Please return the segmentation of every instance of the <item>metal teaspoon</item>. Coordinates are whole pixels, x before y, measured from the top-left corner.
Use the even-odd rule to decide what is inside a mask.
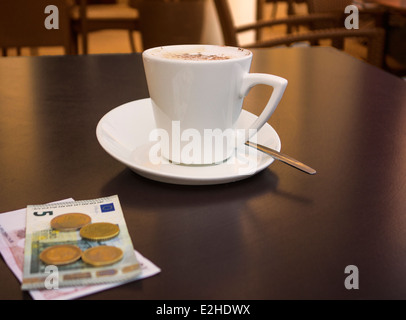
[[[293,167],[311,175],[312,175],[316,174],[316,170],[310,167],[291,157],[272,149],[265,146],[259,144],[255,144],[249,141],[248,141],[244,143],[246,144],[245,145],[252,147],[265,153],[271,156],[275,159],[283,162]]]

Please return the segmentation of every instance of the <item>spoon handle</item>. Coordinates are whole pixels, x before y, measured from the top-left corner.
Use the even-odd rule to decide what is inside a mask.
[[[259,144],[255,144],[249,141],[248,141],[244,143],[246,144],[246,145],[257,149],[271,156],[275,159],[276,159],[285,163],[306,173],[313,175],[316,173],[316,170],[310,167],[291,157],[272,149],[265,146]]]

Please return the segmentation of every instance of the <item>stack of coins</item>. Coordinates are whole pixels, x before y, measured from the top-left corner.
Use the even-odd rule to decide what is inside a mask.
[[[40,253],[39,258],[45,263],[49,265],[65,265],[75,262],[81,258],[84,262],[97,267],[113,264],[121,260],[123,256],[123,251],[119,248],[112,246],[101,246],[89,248],[83,252],[79,247],[72,245],[54,245],[45,249]],[[61,232],[67,232],[80,230],[79,233],[82,238],[95,241],[108,240],[117,236],[120,231],[118,226],[114,224],[105,222],[91,223],[91,217],[82,213],[69,213],[58,216],[51,220],[51,227]]]

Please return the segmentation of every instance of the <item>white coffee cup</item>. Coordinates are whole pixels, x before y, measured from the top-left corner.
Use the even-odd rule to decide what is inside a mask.
[[[151,98],[157,130],[151,133],[150,140],[159,143],[161,156],[176,164],[201,165],[219,163],[232,156],[238,146],[242,144],[256,133],[268,120],[276,108],[287,86],[287,80],[270,74],[249,73],[252,59],[252,52],[243,48],[208,45],[175,45],[149,49],[143,52],[143,60],[149,92]],[[240,115],[244,98],[251,88],[259,84],[265,84],[273,87],[273,92],[263,111],[253,124],[242,132],[235,130],[235,125]]]

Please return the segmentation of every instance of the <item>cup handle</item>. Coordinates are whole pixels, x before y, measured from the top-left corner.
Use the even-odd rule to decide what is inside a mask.
[[[267,104],[261,114],[251,126],[245,133],[244,142],[250,139],[268,120],[275,110],[281,99],[288,83],[286,79],[276,76],[268,74],[254,73],[248,73],[244,76],[240,94],[241,98],[245,97],[253,86],[260,84],[264,84],[273,87],[273,91],[271,96]]]

